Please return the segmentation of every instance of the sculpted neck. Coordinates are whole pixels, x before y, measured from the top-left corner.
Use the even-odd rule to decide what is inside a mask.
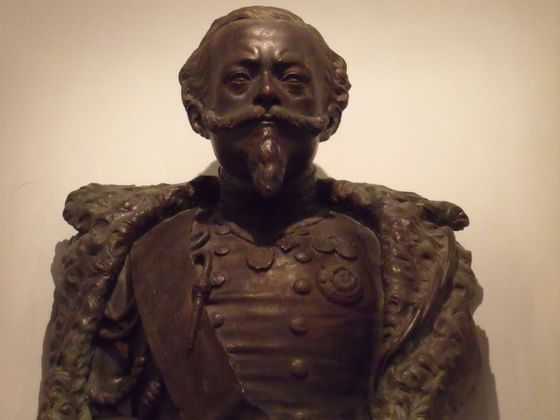
[[[318,205],[316,187],[315,170],[312,166],[309,171],[296,180],[283,185],[278,194],[269,198],[263,198],[256,190],[252,183],[246,182],[233,177],[220,168],[219,174],[220,190],[220,206],[223,216],[227,219],[243,227],[267,230],[276,230],[313,215],[318,211]]]

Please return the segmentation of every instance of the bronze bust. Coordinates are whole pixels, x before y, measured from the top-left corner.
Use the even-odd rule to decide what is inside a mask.
[[[89,184],[69,195],[63,217],[77,229],[65,255],[45,344],[39,419],[321,419],[444,419],[453,414],[473,388],[478,374],[480,358],[472,314],[482,295],[470,267],[470,254],[457,243],[452,232],[466,227],[469,219],[459,207],[378,186],[316,178],[312,162],[319,143],[335,133],[348,100],[349,83],[344,60],[329,48],[318,31],[288,11],[270,7],[247,7],[217,19],[179,73],[183,101],[192,129],[210,140],[220,166],[219,178],[204,176],[183,184],[144,187]]]

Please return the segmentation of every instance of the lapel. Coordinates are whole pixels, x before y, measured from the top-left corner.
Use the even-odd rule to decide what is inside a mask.
[[[453,221],[452,216],[461,209],[449,203],[433,203],[413,193],[403,193],[380,186],[365,184],[356,184],[345,181],[325,180],[320,187],[323,195],[329,203],[342,212],[346,212],[374,230],[378,236],[382,247],[384,298],[384,317],[383,340],[376,352],[371,377],[377,379],[389,365],[393,356],[427,323],[449,293],[458,262],[455,237],[450,226]],[[436,214],[430,218],[426,209],[431,206]],[[449,220],[444,217],[434,217],[442,214],[448,216]],[[373,380],[372,393],[376,384]]]
[[[161,373],[170,396],[180,411],[182,420],[215,419],[225,419],[248,406],[241,387],[223,349],[211,327],[205,311],[202,312],[193,349],[189,351],[189,333],[192,321],[192,287],[197,278],[197,272],[189,257],[189,237],[194,211],[186,210],[159,224],[138,241],[132,249],[129,260],[129,272],[143,329],[153,357]]]

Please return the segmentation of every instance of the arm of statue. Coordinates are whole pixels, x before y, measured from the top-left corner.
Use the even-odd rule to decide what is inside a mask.
[[[158,371],[150,357],[148,347],[140,323],[130,279],[127,259],[106,306],[105,314],[93,343],[93,357],[88,381],[90,410],[94,419],[102,420],[115,419],[149,419],[160,402],[163,392],[163,385]]]
[[[55,292],[53,308],[46,335],[43,351],[43,369],[38,416],[40,420],[64,419],[92,420],[92,411],[90,406],[92,385],[95,395],[95,373],[102,357],[98,346],[109,301],[114,292],[128,253],[134,242],[158,222],[184,209],[192,207],[194,200],[194,189],[191,183],[140,187],[91,184],[70,194],[65,205],[64,218],[79,232],[67,242],[67,249],[62,257],[61,268],[55,277]],[[131,366],[125,364],[132,376],[141,368],[143,358],[132,358]],[[96,399],[103,399],[109,396],[98,393]]]
[[[474,387],[480,370],[481,361],[475,326],[471,315],[480,300],[480,292],[470,265],[471,260],[470,253],[457,245],[458,268],[452,280],[452,287],[441,305],[432,309],[432,313],[407,342],[394,356],[378,381],[376,393],[377,398],[372,405],[375,420],[435,419],[449,419],[465,401]]]

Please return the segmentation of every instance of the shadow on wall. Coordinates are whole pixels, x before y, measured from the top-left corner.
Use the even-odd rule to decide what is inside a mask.
[[[62,260],[63,256],[68,253],[69,239],[59,241],[55,246],[54,256],[50,268],[51,274],[55,288],[58,289],[62,287],[63,272],[64,268]],[[41,363],[41,378],[45,377],[50,363],[48,359],[49,355],[48,349],[48,345],[54,332],[53,330],[54,326],[52,320],[54,315],[54,311],[51,311],[51,317],[46,327],[45,334],[43,338],[43,345]],[[39,395],[39,406],[42,404],[43,384],[41,380]]]
[[[481,374],[477,384],[473,393],[469,398],[454,420],[500,420],[495,378],[491,370],[489,362],[489,342],[485,331],[477,327],[477,336],[479,344],[481,350],[482,360]]]

